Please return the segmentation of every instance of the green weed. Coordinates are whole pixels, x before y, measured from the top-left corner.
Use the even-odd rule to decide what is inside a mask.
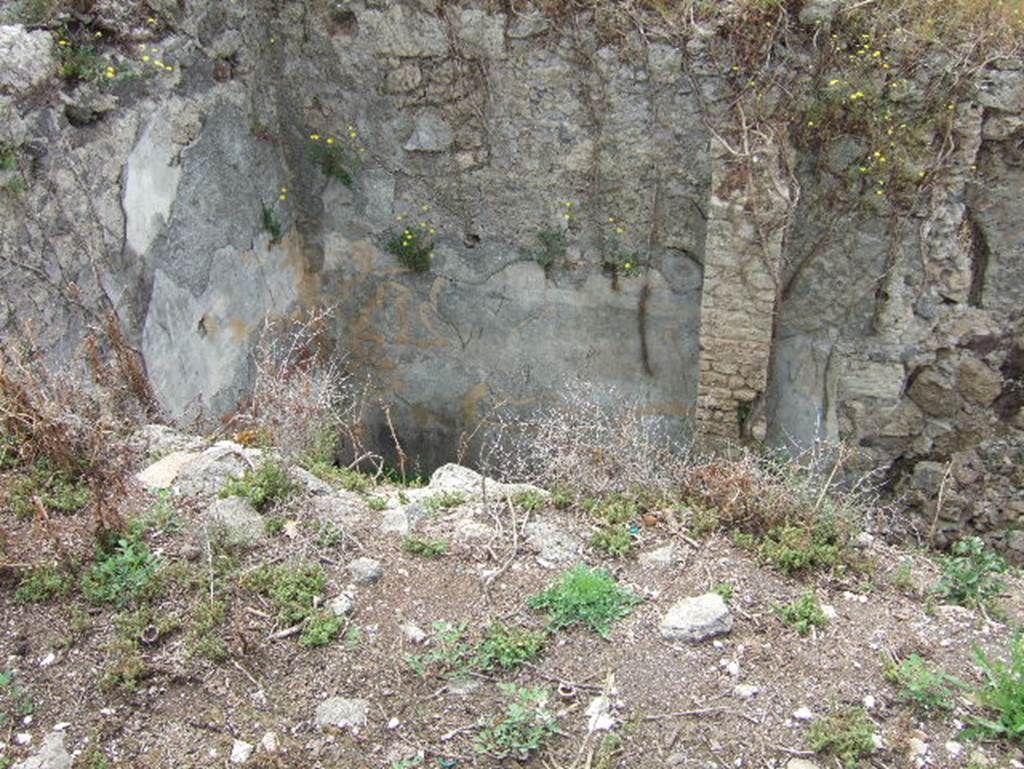
[[[221,600],[208,601],[200,600],[194,606],[191,613],[191,625],[185,643],[189,656],[204,658],[214,662],[224,661],[229,656],[228,649],[220,630],[226,619],[228,607],[227,603]]]
[[[551,628],[560,629],[582,623],[604,637],[608,636],[612,622],[628,615],[641,599],[628,589],[621,588],[607,571],[579,565],[564,572],[545,590],[528,598],[526,603],[533,608],[548,611]]]
[[[13,670],[2,669],[0,673],[0,726],[9,726],[13,721],[35,713],[35,702],[29,690],[18,683],[16,674]]]
[[[559,734],[557,717],[548,707],[549,694],[545,688],[517,687],[513,684],[500,684],[502,691],[514,700],[508,705],[503,717],[494,720],[478,734],[475,743],[477,751],[497,759],[514,758],[523,761],[533,752],[539,749],[551,736]]]
[[[1008,569],[1006,563],[997,553],[986,547],[981,539],[975,536],[956,542],[951,549],[951,554],[942,559],[943,573],[934,591],[940,599],[969,607],[988,607],[1006,588],[1006,582],[995,575],[1003,573]]]
[[[443,491],[428,497],[421,502],[422,506],[428,511],[433,513],[442,510],[453,508],[465,503],[469,499],[465,493],[458,491]]]
[[[135,642],[123,637],[117,637],[107,646],[103,677],[101,679],[101,686],[108,689],[115,688],[121,688],[131,691],[135,690],[147,671],[145,661]]]
[[[474,666],[474,648],[465,638],[467,626],[465,622],[457,624],[445,621],[436,621],[432,626],[435,633],[432,650],[424,655],[410,655],[407,659],[408,664],[421,677],[425,677],[429,674],[439,674],[451,678],[463,675]]]
[[[243,579],[244,586],[268,598],[277,613],[277,621],[285,627],[290,627],[310,617],[314,612],[315,599],[323,595],[326,585],[326,576],[322,567],[317,564],[305,562],[296,562],[291,564],[264,565],[246,575]]]
[[[618,763],[618,757],[621,753],[623,748],[623,740],[621,736],[613,732],[608,732],[603,737],[594,756],[594,769],[615,769]]]
[[[308,620],[299,638],[299,643],[308,647],[316,647],[325,646],[335,639],[344,624],[344,620],[328,610],[318,610],[308,616]]]
[[[63,78],[71,83],[96,81],[101,77],[106,67],[104,59],[94,47],[88,44],[74,44],[66,40],[66,44],[60,47],[61,60],[60,73]]]
[[[817,595],[811,590],[784,606],[775,606],[775,610],[781,620],[784,624],[793,628],[802,636],[808,635],[812,627],[825,627],[828,623],[828,616],[824,613]]]
[[[614,525],[604,526],[592,535],[589,541],[590,545],[614,557],[621,557],[627,555],[633,548],[633,538],[627,525]]]
[[[283,517],[277,516],[267,516],[264,521],[264,528],[267,534],[273,536],[281,533],[285,528],[287,522]]]
[[[890,658],[885,664],[884,677],[901,688],[900,697],[904,700],[913,702],[925,710],[951,709],[955,690],[965,688],[966,684],[958,679],[943,672],[930,670],[923,659],[915,653],[900,662]]]
[[[399,233],[395,233],[390,236],[385,245],[386,250],[397,258],[402,265],[413,272],[425,272],[430,268],[434,247],[433,239],[426,228],[407,227]]]
[[[370,497],[365,500],[370,510],[381,511],[387,508],[388,503],[386,498],[382,497]]]
[[[513,496],[513,503],[525,511],[530,512],[535,512],[544,508],[547,501],[544,494],[538,491],[532,490],[527,490],[518,493]]]
[[[732,598],[734,594],[734,586],[732,582],[724,582],[718,583],[712,587],[712,591],[722,597],[724,601],[729,602]]]
[[[427,558],[435,558],[444,555],[448,549],[448,545],[446,541],[442,539],[436,540],[425,539],[416,537],[406,537],[402,543],[402,548],[405,552]]]
[[[261,201],[261,222],[262,230],[270,235],[272,244],[280,241],[283,235],[283,227],[274,210],[273,207],[267,205]]]
[[[983,671],[984,685],[975,693],[981,705],[991,711],[993,715],[987,718],[971,717],[972,725],[968,730],[968,736],[976,736],[1024,741],[1024,635],[1018,633],[1011,642],[1009,663],[988,657],[980,648],[974,648],[974,658]]]
[[[607,524],[612,525],[628,523],[636,518],[639,513],[639,507],[637,502],[634,498],[621,494],[614,494],[601,498],[589,498],[582,500],[581,505],[585,510]]]
[[[264,461],[255,471],[249,469],[239,478],[231,478],[220,492],[220,497],[240,496],[249,500],[257,511],[264,512],[274,505],[283,501],[298,491],[298,486],[288,475],[286,470],[275,462]]]
[[[60,565],[47,565],[34,568],[22,575],[15,593],[16,600],[23,603],[41,603],[68,595],[74,583],[73,575],[64,567]]]
[[[345,149],[335,142],[320,141],[319,139],[313,139],[310,145],[310,157],[312,161],[319,169],[323,175],[341,182],[344,186],[351,189],[354,184],[354,177],[351,168],[354,164],[349,158]]]
[[[874,725],[862,707],[857,706],[842,709],[814,723],[809,730],[808,739],[809,746],[817,753],[825,753],[836,757],[848,769],[858,766],[862,758],[874,751]]]
[[[547,273],[556,263],[565,261],[567,250],[567,241],[565,233],[560,230],[549,228],[539,230],[535,235],[540,248],[532,254],[533,258]]]
[[[152,553],[141,539],[141,533],[135,532],[119,538],[111,549],[99,550],[95,561],[84,571],[81,580],[81,588],[86,598],[93,603],[109,603],[121,607],[152,597],[158,586],[158,574],[164,561]]]
[[[20,518],[32,517],[36,513],[34,497],[38,497],[43,506],[48,512],[71,513],[81,510],[89,503],[91,496],[86,480],[55,468],[47,458],[41,458],[12,482],[9,488],[8,497],[11,508]]]
[[[372,478],[360,472],[324,461],[318,461],[310,464],[308,470],[322,481],[338,485],[347,490],[358,493],[365,493],[371,490],[374,486]]]
[[[317,547],[324,548],[330,548],[335,546],[341,542],[344,538],[344,531],[332,523],[328,522],[323,524],[314,543]]]
[[[531,631],[521,627],[509,626],[497,622],[490,625],[485,632],[485,636],[478,648],[476,656],[477,663],[482,670],[490,670],[497,668],[511,670],[537,657],[547,641],[547,634],[542,631]]]

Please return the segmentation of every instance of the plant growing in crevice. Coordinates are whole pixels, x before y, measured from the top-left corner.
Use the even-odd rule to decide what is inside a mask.
[[[310,159],[323,175],[341,182],[346,187],[351,189],[354,184],[353,170],[355,166],[355,159],[352,154],[343,144],[340,140],[332,136],[322,136],[316,132],[309,135],[310,142],[309,147]]]
[[[283,227],[272,206],[269,206],[261,201],[261,226],[263,231],[270,235],[271,240],[271,244],[279,242],[283,235]]]
[[[432,227],[414,226],[408,226],[401,231],[391,235],[387,241],[385,247],[388,252],[395,256],[402,265],[413,272],[425,272],[430,268],[434,247],[434,236],[436,232]]]
[[[551,269],[557,264],[565,261],[567,250],[567,239],[564,231],[552,228],[539,229],[535,236],[540,248],[530,253],[533,258],[544,270],[546,274],[550,274]]]

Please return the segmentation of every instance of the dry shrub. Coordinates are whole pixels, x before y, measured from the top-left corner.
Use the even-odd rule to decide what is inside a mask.
[[[714,524],[724,529],[756,534],[763,534],[785,526],[812,526],[821,519],[833,522],[849,533],[862,528],[870,518],[880,516],[885,510],[879,478],[874,472],[852,479],[842,472],[852,456],[852,450],[844,445],[832,446],[821,444],[799,456],[759,453],[749,449],[738,448],[718,454],[696,458],[679,478],[679,492],[690,505],[713,517]]]
[[[15,465],[33,466],[42,461],[65,476],[87,484],[97,537],[102,541],[124,527],[118,506],[125,493],[125,479],[132,456],[120,439],[145,418],[152,416],[156,408],[137,354],[127,346],[115,319],[107,319],[106,328],[91,332],[86,343],[86,361],[95,381],[91,382],[70,365],[57,369],[50,367],[25,334],[14,340],[0,341],[0,426],[9,452],[16,452]],[[50,514],[37,495],[32,500],[37,518],[46,520]]]
[[[233,421],[250,443],[256,439],[274,446],[284,457],[292,461],[332,460],[342,437],[352,432],[352,425],[356,423],[356,389],[336,358],[327,332],[331,314],[324,310],[313,310],[295,318],[267,320],[253,354],[254,377],[251,397]]]
[[[639,400],[621,396],[611,389],[605,399],[599,399],[592,384],[577,384],[567,388],[558,404],[540,409],[524,418],[502,413],[495,421],[481,452],[481,463],[510,478],[527,481],[549,488],[570,488],[586,494],[625,492],[640,488],[650,491],[668,490],[675,486],[688,461],[687,452],[667,435],[663,419],[646,415]],[[603,405],[602,400],[615,405]]]

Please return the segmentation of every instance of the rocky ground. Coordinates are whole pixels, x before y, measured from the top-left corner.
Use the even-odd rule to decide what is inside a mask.
[[[8,504],[0,514],[6,534],[4,587],[0,592],[0,766],[33,769],[128,767],[442,767],[522,765],[558,769],[633,767],[840,767],[842,750],[817,738],[855,727],[872,745],[858,764],[883,768],[1018,766],[1019,750],[1007,742],[967,740],[961,728],[983,712],[967,690],[945,689],[937,706],[927,710],[884,672],[914,654],[972,686],[982,682],[973,647],[1004,657],[1023,612],[1017,576],[998,604],[1003,614],[942,604],[930,593],[941,572],[929,554],[858,537],[857,568],[793,578],[774,571],[722,533],[702,536],[685,506],[651,511],[632,523],[630,552],[615,558],[591,544],[594,517],[540,490],[488,482],[464,467],[444,466],[421,488],[288,470],[300,491],[260,512],[243,497],[218,498],[227,480],[263,463],[259,452],[226,441],[213,445],[161,428],[147,428],[139,437],[147,455],[127,503],[139,524],[120,549],[128,575],[111,595],[96,592],[107,576],[94,571],[84,516],[17,517]],[[636,598],[602,634],[582,624],[552,630],[551,609],[527,603],[568,569],[581,564],[604,569]],[[781,620],[778,608],[811,592],[821,604],[821,620],[804,634]],[[482,653],[497,621],[519,634],[505,645],[508,669]],[[298,614],[282,610],[282,586],[296,574],[305,574]],[[134,582],[144,561],[154,572]],[[65,566],[41,571],[58,557]]]

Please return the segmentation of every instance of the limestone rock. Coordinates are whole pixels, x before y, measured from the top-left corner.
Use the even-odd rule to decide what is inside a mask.
[[[288,474],[292,480],[299,484],[306,492],[312,495],[324,495],[334,493],[334,487],[329,483],[325,482],[309,471],[297,466],[293,466],[288,469]]]
[[[526,541],[532,547],[538,551],[537,559],[544,563],[552,564],[572,560],[579,554],[583,543],[581,539],[574,534],[548,521],[532,521],[525,528]]]
[[[129,439],[129,444],[140,451],[153,457],[162,457],[174,452],[200,452],[204,447],[204,442],[201,438],[181,432],[172,427],[161,424],[149,424],[141,427],[133,433]]]
[[[72,757],[64,747],[64,734],[60,732],[54,732],[46,735],[42,746],[36,755],[19,763],[14,765],[14,769],[72,769]]]
[[[434,111],[428,110],[422,112],[417,116],[414,129],[412,134],[404,146],[405,150],[411,152],[439,152],[447,150],[452,146],[454,139],[454,133],[451,127]]]
[[[182,469],[199,456],[198,452],[190,451],[174,451],[146,467],[135,475],[136,480],[148,489],[161,490],[169,489],[173,487]]]
[[[660,627],[661,636],[667,640],[699,641],[728,633],[732,630],[732,619],[731,614],[722,597],[715,593],[708,593],[700,596],[684,598],[672,606],[662,620]]]
[[[967,359],[960,364],[957,374],[957,382],[960,393],[967,400],[987,407],[1001,394],[1003,386],[1003,379],[1001,374],[980,361],[973,359]]]
[[[243,764],[247,762],[251,756],[254,750],[254,746],[250,743],[237,739],[235,739],[233,743],[230,755],[230,762],[236,764]]]
[[[334,697],[323,702],[317,706],[314,721],[316,726],[321,728],[325,727],[350,728],[354,730],[366,724],[369,702],[363,699],[349,699],[338,697]]]
[[[670,544],[651,550],[641,553],[638,558],[641,563],[656,568],[668,568],[675,564],[676,559],[674,544]]]
[[[327,602],[327,608],[336,616],[345,616],[351,613],[353,606],[353,600],[351,596],[342,593]]]
[[[178,491],[185,496],[209,496],[218,494],[231,477],[240,477],[256,463],[259,452],[245,448],[231,441],[221,441],[201,453],[179,469],[175,482]]]
[[[56,73],[56,63],[53,38],[48,32],[40,30],[30,32],[20,25],[0,25],[0,92],[22,92],[38,86]]]
[[[928,367],[920,372],[908,390],[909,397],[924,411],[928,414],[937,417],[948,418],[956,415],[959,410],[959,402],[950,376],[933,367]]]
[[[209,506],[204,514],[204,520],[208,528],[210,537],[231,546],[248,547],[255,545],[263,536],[265,529],[265,521],[248,500],[242,497],[234,496],[216,500]]]
[[[353,580],[357,584],[371,584],[380,580],[383,575],[383,568],[378,560],[370,558],[362,557],[353,560],[348,565],[348,569]]]

